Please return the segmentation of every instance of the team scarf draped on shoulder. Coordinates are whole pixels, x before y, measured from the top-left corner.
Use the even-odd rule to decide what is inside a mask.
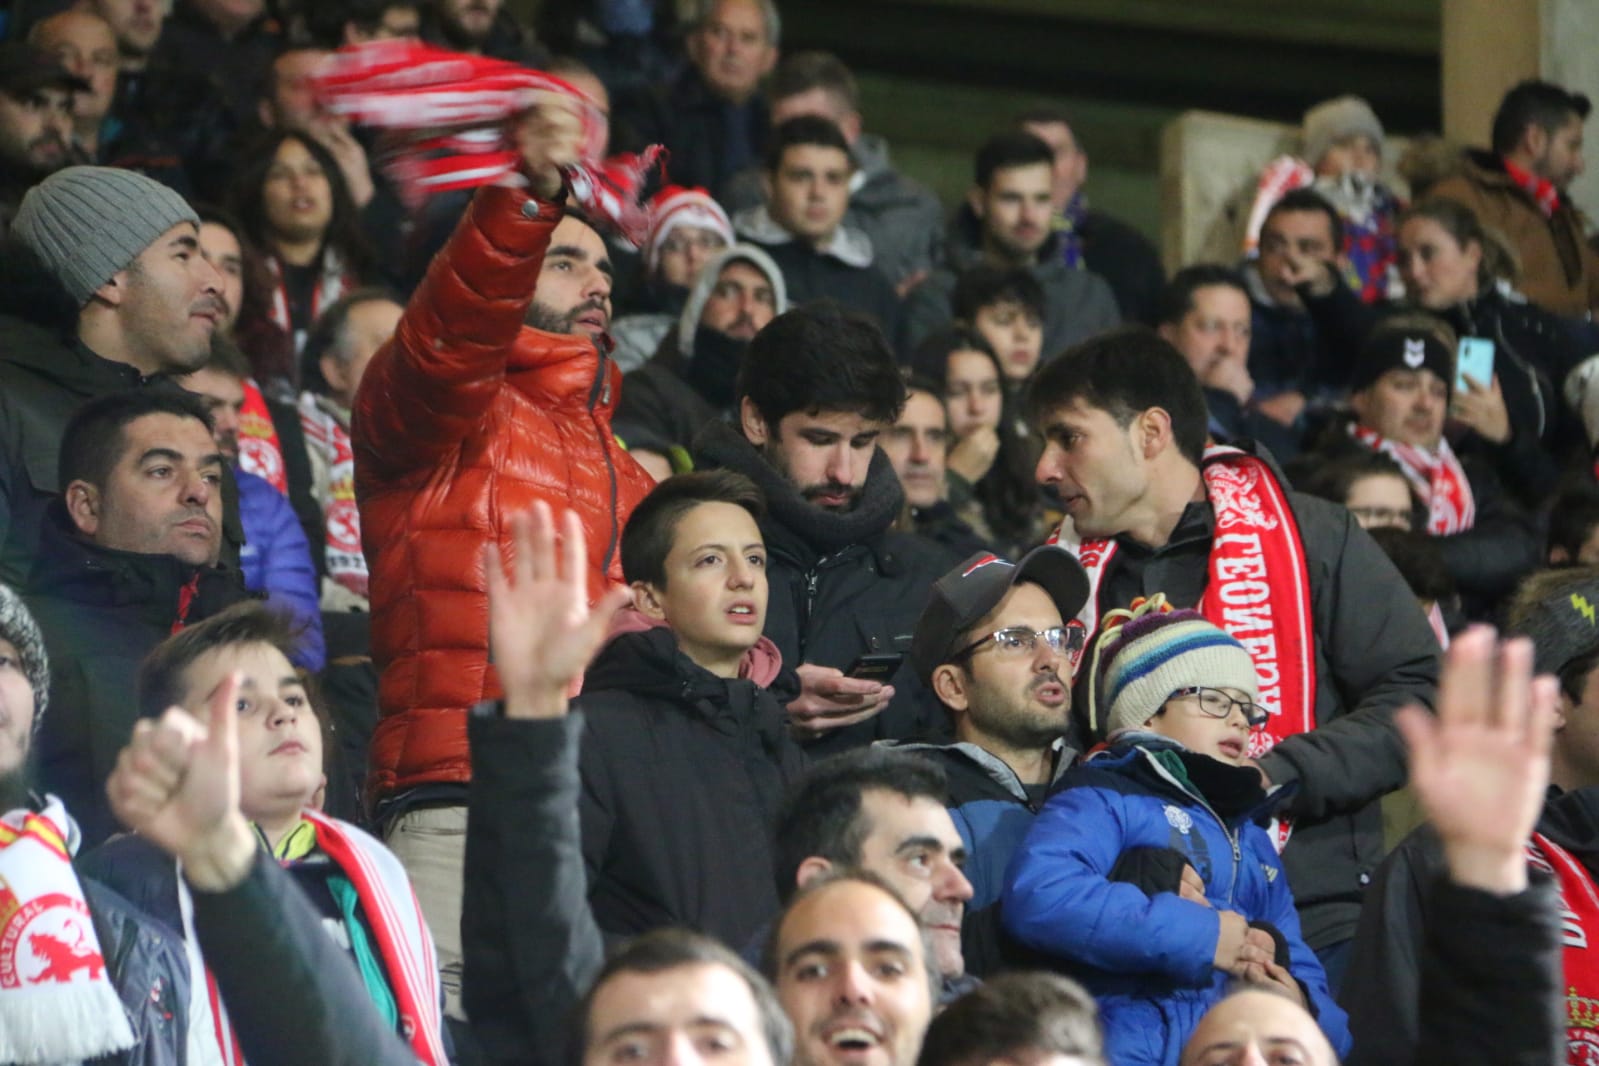
[[[433,941],[405,871],[396,857],[372,837],[353,826],[308,809],[302,815],[314,832],[315,846],[353,884],[380,955],[398,1013],[398,1031],[424,1066],[449,1066],[442,1044],[442,993]],[[196,1005],[196,1017],[211,1016],[223,1059],[227,1066],[240,1066],[244,1061],[214,980],[206,970],[206,981],[193,983],[205,1003]],[[180,879],[180,899],[192,966],[203,967],[191,921],[192,902]]]
[[[1388,455],[1399,467],[1428,512],[1428,532],[1434,535],[1448,535],[1471,530],[1475,519],[1475,502],[1468,478],[1459,460],[1446,439],[1440,438],[1437,452],[1430,453],[1421,448],[1391,440],[1366,427],[1351,422],[1349,433],[1367,446]]]
[[[333,113],[368,128],[386,131],[382,164],[405,200],[414,207],[437,192],[495,184],[520,184],[526,181],[517,172],[519,154],[505,132],[506,120],[536,104],[539,93],[557,93],[578,101],[586,140],[579,161],[563,169],[576,200],[593,216],[610,221],[635,247],[643,245],[649,226],[648,199],[662,183],[666,151],[658,145],[603,160],[605,116],[594,101],[564,80],[501,60],[452,52],[415,41],[387,40],[342,47],[312,78],[320,101]]]
[[[1599,935],[1599,894],[1589,873],[1577,859],[1543,835],[1535,833],[1525,847],[1529,863],[1554,877],[1559,895],[1563,948],[1563,984],[1566,989],[1567,1040],[1571,1063],[1591,1061],[1584,1053],[1599,1045],[1599,956],[1595,955],[1593,938]]]
[[[74,831],[61,802],[51,795],[41,813],[20,809],[0,815],[0,1063],[49,1064],[87,1060],[132,1048],[136,1040],[110,976],[81,884],[72,866],[69,837]]]
[[[1241,643],[1250,652],[1259,681],[1259,702],[1268,712],[1268,722],[1252,731],[1248,755],[1259,759],[1282,740],[1314,729],[1316,692],[1315,643],[1308,572],[1297,521],[1280,484],[1265,462],[1234,447],[1212,446],[1206,450],[1200,470],[1215,516],[1206,589],[1196,610]],[[1119,547],[1114,540],[1080,540],[1066,533],[1064,525],[1050,541],[1075,554],[1090,580],[1090,594],[1080,614],[1068,624],[1086,631],[1081,649],[1092,647],[1100,621],[1099,589]],[[1074,679],[1084,664],[1086,656],[1080,649],[1071,661]],[[1279,848],[1287,841],[1286,826],[1272,834]]]

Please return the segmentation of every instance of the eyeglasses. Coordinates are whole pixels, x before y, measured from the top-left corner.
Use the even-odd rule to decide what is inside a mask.
[[[1256,727],[1264,724],[1269,718],[1268,712],[1260,705],[1248,699],[1235,698],[1222,690],[1209,687],[1197,686],[1177,690],[1168,695],[1168,700],[1197,697],[1198,706],[1205,715],[1224,720],[1229,717],[1235,706],[1242,712],[1249,726]]]
[[[950,656],[951,661],[960,659],[972,654],[991,641],[1000,655],[1017,658],[1033,654],[1039,640],[1043,640],[1058,655],[1074,654],[1083,648],[1084,632],[1080,627],[1052,627],[1038,632],[1029,627],[1020,626],[1005,628],[983,637]]]
[[[659,245],[659,251],[663,253],[678,254],[685,254],[692,250],[696,250],[707,253],[715,253],[726,247],[726,242],[720,235],[710,231],[702,231],[697,233],[674,233]]]
[[[1379,507],[1351,507],[1347,509],[1357,519],[1362,528],[1398,528],[1407,530],[1411,528],[1413,519],[1412,512],[1408,509],[1402,509]]]

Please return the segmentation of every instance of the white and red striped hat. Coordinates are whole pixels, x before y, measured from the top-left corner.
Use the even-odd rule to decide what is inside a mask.
[[[730,246],[735,240],[732,224],[724,209],[701,187],[666,186],[650,202],[650,220],[649,229],[643,249],[646,268],[652,272],[657,268],[659,260],[659,248],[673,231],[682,226],[693,226],[716,231]]]

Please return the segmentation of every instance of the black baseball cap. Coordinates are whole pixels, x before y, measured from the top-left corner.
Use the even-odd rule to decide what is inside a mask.
[[[25,43],[14,42],[0,45],[0,90],[15,96],[32,93],[44,88],[55,88],[67,91],[90,91],[90,86],[87,81],[74,75],[50,54]]]
[[[934,669],[956,652],[964,633],[992,611],[1017,583],[1025,581],[1041,585],[1067,621],[1076,616],[1088,599],[1089,579],[1074,555],[1062,548],[1047,544],[1028,553],[1016,564],[991,553],[977,553],[944,575],[933,586],[929,601],[917,623],[910,652],[912,665],[924,682],[929,680]]]

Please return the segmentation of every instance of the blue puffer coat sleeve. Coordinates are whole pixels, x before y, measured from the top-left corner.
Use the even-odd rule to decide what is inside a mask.
[[[240,510],[246,541],[239,557],[247,589],[266,593],[270,604],[290,612],[304,630],[300,651],[293,659],[296,665],[318,673],[326,666],[326,651],[319,604],[318,579],[304,532],[289,501],[263,478],[237,470]]]
[[[1147,797],[1128,795],[1113,787],[1092,787],[1095,777],[1110,783],[1111,774],[1090,769],[1073,771],[1074,785],[1050,799],[1033,823],[1007,872],[1002,911],[1006,930],[1030,947],[1111,973],[1157,975],[1194,987],[1210,986],[1214,977],[1213,959],[1221,925],[1217,911],[1167,892],[1151,897],[1132,885],[1106,879],[1121,854],[1132,847],[1168,847],[1168,835],[1149,817]]]

